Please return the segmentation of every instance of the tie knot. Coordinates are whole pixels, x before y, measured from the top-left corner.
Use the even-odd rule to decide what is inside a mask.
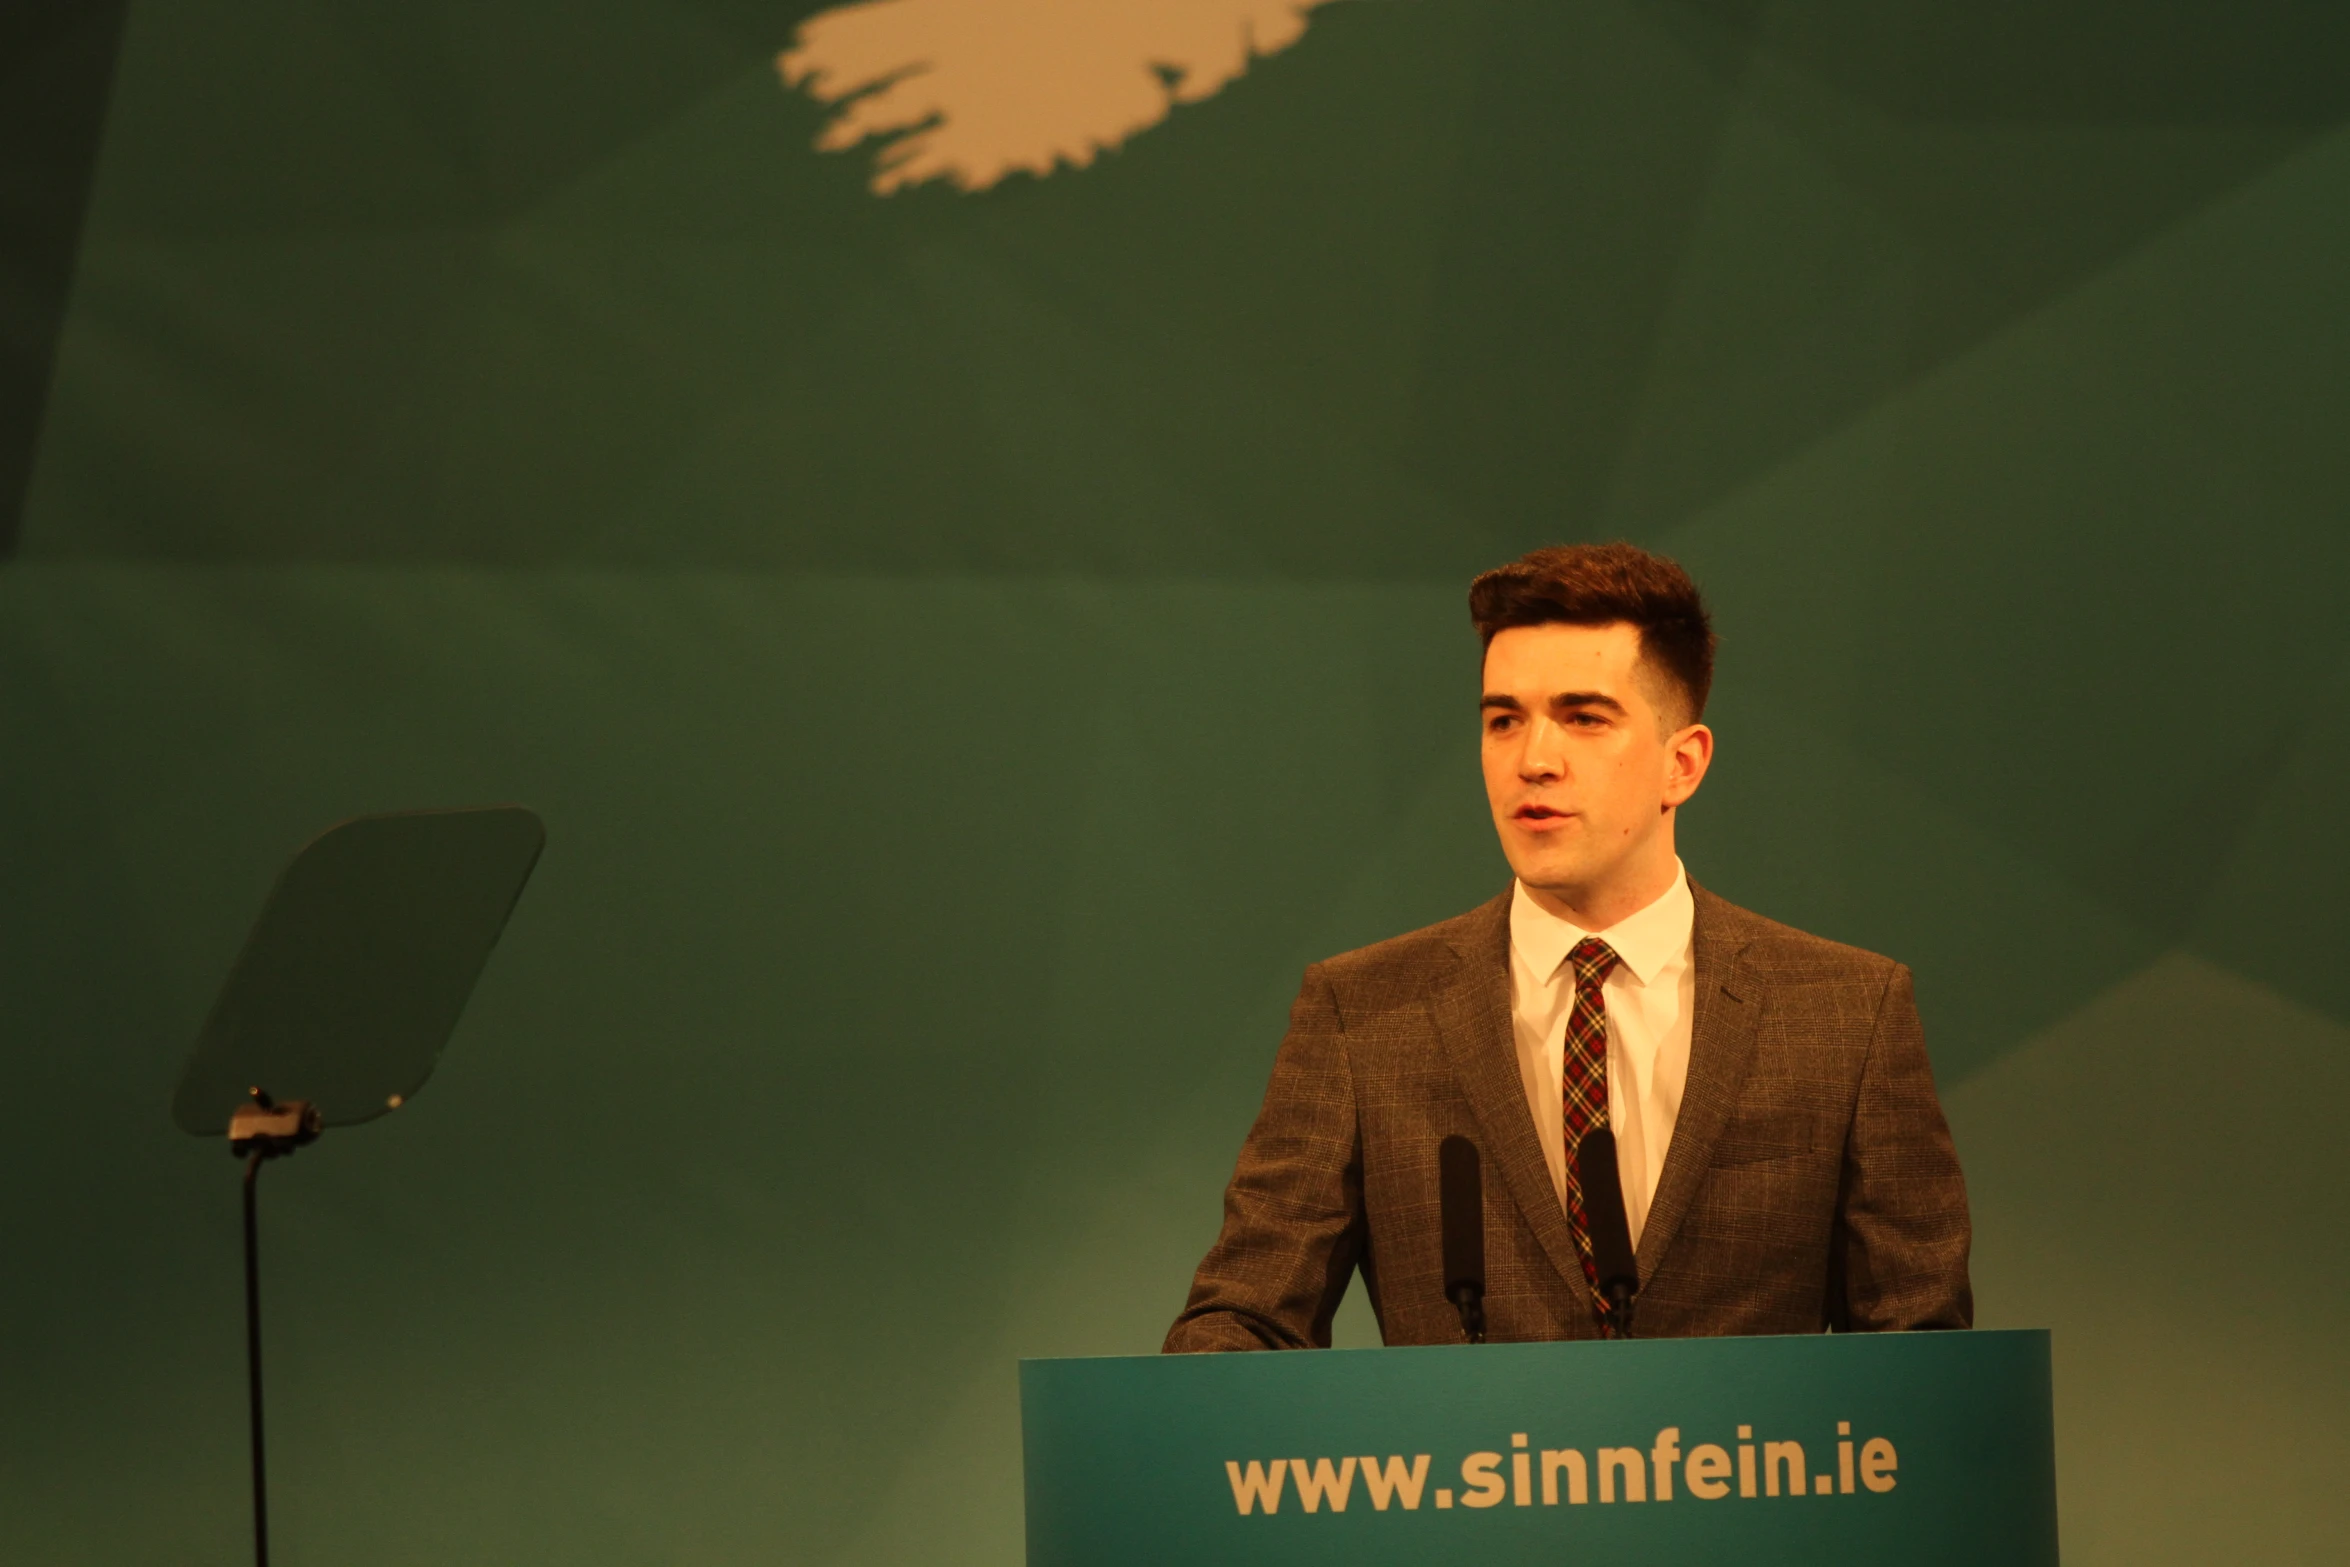
[[[1586,936],[1568,953],[1568,960],[1574,970],[1578,987],[1587,990],[1598,990],[1621,960],[1606,942],[1595,936]]]

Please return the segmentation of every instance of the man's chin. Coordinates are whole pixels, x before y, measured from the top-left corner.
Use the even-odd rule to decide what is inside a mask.
[[[1573,900],[1576,893],[1590,885],[1594,869],[1582,857],[1561,854],[1543,855],[1522,854],[1508,856],[1517,879],[1531,890]]]

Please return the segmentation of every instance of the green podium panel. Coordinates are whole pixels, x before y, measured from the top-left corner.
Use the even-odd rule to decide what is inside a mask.
[[[1684,1564],[2055,1567],[2057,1539],[2049,1336],[2032,1331],[1600,1342],[1026,1361],[1021,1369],[1029,1567],[1319,1567],[1545,1564],[1606,1559]]]

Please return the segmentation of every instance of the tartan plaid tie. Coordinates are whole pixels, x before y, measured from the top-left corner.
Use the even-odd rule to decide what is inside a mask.
[[[1591,935],[1578,943],[1566,957],[1574,973],[1575,994],[1565,1033],[1562,1075],[1567,1203],[1572,1230],[1586,1277],[1597,1301],[1597,1277],[1576,1157],[1585,1133],[1608,1124],[1607,1019],[1603,985],[1620,960],[1603,940]]]

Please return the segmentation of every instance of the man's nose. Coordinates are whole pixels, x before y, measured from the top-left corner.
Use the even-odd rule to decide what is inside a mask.
[[[1558,725],[1538,719],[1529,728],[1526,744],[1520,756],[1519,771],[1522,779],[1531,782],[1555,779],[1564,775],[1563,733]]]

